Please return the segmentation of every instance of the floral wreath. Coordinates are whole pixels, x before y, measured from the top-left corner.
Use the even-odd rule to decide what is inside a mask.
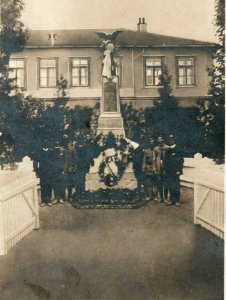
[[[126,168],[127,164],[131,161],[133,154],[131,150],[133,148],[129,147],[129,151],[125,151],[125,147],[122,146],[122,144],[117,144],[119,145],[110,148],[106,147],[103,151],[104,158],[99,167],[98,172],[102,182],[104,182],[106,186],[112,187],[116,185],[122,177]],[[119,159],[117,151],[121,151],[122,159]],[[116,166],[117,172],[115,172],[115,168],[113,169],[112,170],[112,166]],[[105,170],[107,170],[107,174],[106,175]],[[127,146],[129,146],[128,143]]]

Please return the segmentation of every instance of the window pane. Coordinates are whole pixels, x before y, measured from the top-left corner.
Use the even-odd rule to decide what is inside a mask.
[[[159,68],[157,69],[155,69],[155,85],[159,85],[160,81],[160,76],[162,72],[160,71],[163,71]]]
[[[54,68],[55,69],[51,68],[47,70],[50,71],[48,73],[50,78],[51,77],[56,77],[56,69]]]
[[[187,84],[191,85],[192,84],[193,84],[192,76],[188,76],[187,79]]]
[[[147,76],[153,76],[153,69],[152,68],[148,68],[146,71]]]
[[[50,87],[55,86],[56,86],[56,77],[50,77],[49,80],[49,85]]]
[[[81,68],[81,76],[87,76],[87,68]]]
[[[47,78],[40,78],[40,86],[43,87],[47,87]]]
[[[154,64],[154,60],[152,59],[146,59],[146,65],[149,66],[153,66]]]
[[[185,77],[179,77],[179,85],[185,85],[186,84],[185,79]]]
[[[40,72],[40,77],[43,78],[47,78],[47,69],[41,69]]]
[[[19,78],[23,79],[24,77],[24,70],[22,69],[18,69],[17,72],[17,78]]]
[[[187,76],[191,76],[192,74],[192,68],[187,68]]]
[[[16,64],[17,66],[16,61],[16,60],[9,60],[9,68],[16,68]]]
[[[185,69],[183,68],[179,68],[179,76],[184,76],[185,74]]]
[[[186,65],[192,65],[193,63],[193,59],[191,57],[190,59],[186,59]]]
[[[81,85],[87,85],[87,77],[82,77],[81,80]]]
[[[79,68],[73,68],[72,71],[72,76],[75,77],[79,76]]]
[[[79,59],[73,59],[72,62],[72,66],[79,66]]]
[[[9,78],[11,79],[15,79],[16,77],[16,70],[14,69],[10,70],[9,71]]]
[[[48,67],[48,60],[40,60],[40,67]]]
[[[161,59],[154,59],[154,65],[157,66],[161,66]]]
[[[79,78],[77,77],[73,77],[72,80],[72,85],[74,86],[78,86],[79,84]]]
[[[185,63],[184,59],[178,59],[178,64],[181,65],[185,65]]]
[[[153,81],[153,77],[152,76],[148,76],[146,79],[146,84],[149,85],[153,85],[154,84]]]
[[[88,60],[86,59],[81,59],[80,62],[81,65],[88,65]]]
[[[24,87],[24,80],[19,78],[18,77],[16,83],[18,87]]]

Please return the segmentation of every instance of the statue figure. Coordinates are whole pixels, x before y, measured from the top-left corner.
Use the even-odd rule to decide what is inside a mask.
[[[102,72],[102,76],[108,78],[106,79],[111,79],[115,77],[116,75],[116,65],[114,59],[114,51],[115,45],[114,47],[114,42],[118,34],[122,32],[123,31],[113,31],[112,33],[108,33],[108,34],[104,32],[96,32],[96,33],[100,38],[104,39],[103,44],[105,50],[104,51],[103,68]]]

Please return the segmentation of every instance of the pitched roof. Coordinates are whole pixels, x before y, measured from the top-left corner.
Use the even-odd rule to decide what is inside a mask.
[[[27,42],[26,47],[52,47],[51,42],[49,36],[51,33],[56,34],[56,38],[54,42],[54,47],[99,47],[102,41],[95,32],[105,32],[109,33],[115,30],[85,29],[73,29],[71,30],[29,30],[29,38]],[[214,46],[214,43],[182,38],[162,35],[146,32],[141,32],[125,29],[117,29],[123,31],[117,35],[116,43],[123,47],[176,47],[180,46],[193,47],[197,47]]]

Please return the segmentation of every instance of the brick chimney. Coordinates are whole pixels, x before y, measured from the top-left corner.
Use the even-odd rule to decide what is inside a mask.
[[[145,18],[143,17],[144,18],[139,18],[139,21],[137,25],[137,31],[142,32],[147,32],[147,23],[145,23]]]

